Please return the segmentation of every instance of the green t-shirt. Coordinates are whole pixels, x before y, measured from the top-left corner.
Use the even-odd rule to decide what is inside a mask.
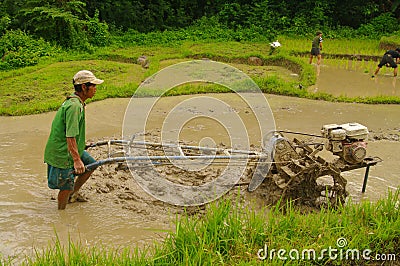
[[[73,167],[73,160],[68,150],[66,138],[69,137],[75,137],[77,143],[79,155],[82,155],[85,147],[85,113],[84,104],[79,97],[75,95],[71,95],[64,102],[58,110],[52,123],[50,135],[47,142],[44,155],[44,161],[49,164],[55,167],[65,169]]]
[[[321,39],[323,38],[319,36],[315,36],[312,42],[312,48],[320,48],[319,44],[324,40]]]

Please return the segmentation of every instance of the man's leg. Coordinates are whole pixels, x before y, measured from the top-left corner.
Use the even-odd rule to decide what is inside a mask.
[[[70,200],[71,202],[78,201],[87,201],[83,198],[79,198],[78,196],[78,192],[79,190],[89,178],[94,171],[88,171],[76,177],[73,191],[70,196]],[[81,157],[83,163],[86,165],[96,162],[96,160],[92,157],[90,155],[87,151],[84,151]],[[72,196],[75,195],[74,197]]]
[[[398,69],[397,67],[395,68],[394,69],[394,77],[398,76],[397,75]]]
[[[317,65],[320,65],[321,61],[321,54],[317,55]]]
[[[84,174],[78,176],[76,179],[73,192],[71,193],[73,194],[77,192],[89,178],[93,172],[94,171],[90,171],[83,173]]]
[[[310,64],[312,64],[313,57],[312,53],[310,56],[309,63]]]
[[[58,208],[59,210],[63,210],[65,209],[69,199],[70,193],[71,195],[72,190],[60,190],[58,196]]]
[[[69,196],[73,190],[74,184],[74,177],[71,173],[71,169],[63,169],[52,166],[48,164],[48,168],[47,172],[48,176],[48,187],[52,189],[59,189],[58,198],[57,196],[58,204],[58,210],[64,210],[68,202]]]
[[[373,76],[377,75],[380,69],[380,67],[378,66],[375,71]]]
[[[386,56],[388,55],[384,55],[382,58],[375,71],[373,77],[378,74],[378,73],[382,67],[386,65],[388,63],[390,63],[390,59],[391,59],[393,58]],[[394,64],[394,61],[393,62]]]

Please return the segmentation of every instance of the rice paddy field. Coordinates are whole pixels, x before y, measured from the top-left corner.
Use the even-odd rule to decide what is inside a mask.
[[[81,243],[71,242],[65,246],[56,241],[43,250],[36,250],[34,256],[18,259],[0,255],[0,264],[5,265],[215,265],[284,265],[400,265],[400,236],[399,193],[395,192],[376,202],[349,203],[338,208],[328,208],[317,211],[305,212],[286,202],[260,210],[245,208],[235,198],[220,200],[210,204],[199,214],[188,213],[176,217],[174,230],[168,233],[167,237],[145,247],[128,246],[116,248],[104,247],[86,247]],[[103,100],[107,98],[130,97],[144,80],[164,68],[178,62],[205,58],[231,64],[248,73],[265,93],[278,94],[327,101],[355,102],[373,104],[400,104],[400,98],[396,96],[349,97],[345,96],[338,97],[327,93],[309,91],[305,89],[315,84],[317,77],[314,66],[308,63],[311,40],[304,38],[293,38],[277,36],[281,46],[272,53],[269,43],[221,42],[185,42],[173,45],[108,47],[98,49],[93,53],[64,53],[40,61],[38,65],[21,69],[0,72],[0,116],[19,116],[54,111],[71,91],[71,77],[80,69],[89,69],[106,81],[91,102]],[[324,39],[323,57],[333,66],[349,70],[355,70],[370,74],[385,51],[381,49],[379,40],[362,40]],[[229,92],[224,88],[216,85],[194,86],[183,86],[171,91],[169,95],[215,92]],[[260,75],[260,71],[249,71],[249,57],[259,57],[265,65],[279,69],[270,75]],[[146,55],[150,61],[149,68],[142,68],[136,61],[140,55]],[[297,74],[296,79],[289,79],[282,72],[289,70]],[[382,69],[381,74],[391,73],[392,69]]]

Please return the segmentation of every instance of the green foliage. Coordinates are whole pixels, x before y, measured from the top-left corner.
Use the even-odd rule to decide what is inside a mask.
[[[333,29],[328,31],[328,33],[325,29],[324,34],[325,36],[334,39],[339,38],[346,39],[350,39],[357,38],[357,31],[352,28],[348,26],[340,26],[340,25]]]
[[[67,12],[57,7],[39,6],[38,7],[23,9],[20,15],[26,23],[26,30],[34,34],[43,38],[48,41],[56,43],[65,48],[76,48],[83,47],[87,41],[87,36],[83,30],[85,26],[84,22],[70,12]]]
[[[114,37],[115,43],[121,46],[131,46],[135,45],[154,46],[160,45],[171,46],[178,46],[186,41],[201,42],[214,41],[212,42],[247,41],[265,42],[275,40],[274,32],[266,31],[261,27],[257,26],[244,27],[238,26],[237,30],[230,29],[222,25],[215,17],[210,19],[204,17],[197,21],[196,24],[183,29],[171,30],[166,30],[162,32],[158,31],[147,33],[141,33],[135,30],[129,30],[126,32]]]
[[[15,1],[5,0],[0,3],[0,14],[4,13],[0,22],[0,32],[10,28],[23,30],[65,48],[93,52],[95,46],[103,47],[109,45],[109,30],[118,36],[137,32],[136,36],[120,37],[120,43],[126,39],[133,43],[141,45],[179,44],[182,40],[201,41],[207,40],[232,41],[272,41],[278,33],[293,36],[308,36],[317,29],[323,29],[325,38],[378,38],[396,31],[397,3],[389,4],[379,4],[372,0],[328,1],[281,1],[276,0],[234,1],[179,1],[157,0],[153,1],[139,0],[132,1],[124,0],[87,1],[19,0]]]
[[[0,39],[0,56],[1,54],[0,69],[3,70],[7,70],[29,66],[36,65],[40,58],[49,56],[53,55],[57,52],[56,49],[43,40],[42,39],[36,40],[32,37],[20,30],[14,31],[7,31]]]
[[[0,36],[5,33],[6,29],[7,29],[11,22],[11,20],[9,16],[7,15],[0,17]]]
[[[87,32],[89,43],[95,46],[99,46],[99,47],[108,45],[110,42],[110,38],[108,30],[108,25],[99,21],[99,13],[100,12],[96,11],[95,16],[89,20],[88,24],[88,28]]]
[[[367,37],[370,38],[378,39],[383,36],[392,34],[397,31],[398,31],[398,22],[396,18],[390,13],[385,13],[373,19],[368,23],[362,25],[357,29],[357,33],[361,36]]]
[[[320,1],[309,6],[307,3],[302,3],[298,8],[304,10],[301,12],[295,12],[290,24],[287,28],[281,30],[288,33],[288,34],[306,36],[311,33],[313,34],[318,28],[326,32],[325,28],[326,29],[331,27],[328,26],[331,25],[332,18],[330,16],[331,3],[327,1]],[[308,8],[305,7],[308,6]]]
[[[223,26],[235,30],[239,28],[246,28],[252,25],[262,27],[264,31],[281,32],[288,30],[296,33],[291,27],[295,24],[304,21],[303,27],[298,28],[304,32],[311,29],[314,31],[317,27],[321,29],[340,27],[349,27],[355,29],[383,13],[390,12],[396,17],[400,14],[396,9],[397,1],[354,0],[342,1],[341,0],[301,1],[289,0],[285,1],[273,0],[258,0],[246,1],[242,0],[230,1],[226,0],[212,1],[195,0],[191,1],[147,0],[136,0],[132,1],[124,0],[105,0],[103,1],[86,1],[89,14],[93,15],[97,9],[100,14],[100,20],[104,21],[115,29],[120,29],[124,31],[131,29],[144,33],[155,31],[175,30],[181,28],[190,26],[202,17],[210,18],[216,17]]]
[[[245,22],[246,24],[248,14],[249,12],[249,6],[247,5],[242,6],[238,3],[233,2],[233,3],[228,4],[227,2],[222,8],[217,15],[217,18],[218,16],[220,22],[228,28],[236,29],[237,28],[244,25]]]
[[[18,14],[18,20],[23,22],[23,28],[31,33],[44,39],[68,49],[77,49],[87,51],[91,51],[91,45],[100,46],[104,46],[108,44],[108,27],[106,23],[101,23],[98,18],[98,13],[96,13],[94,18],[89,18],[84,2],[78,1],[72,1],[52,2],[37,0],[31,0],[26,7],[20,10]]]
[[[296,35],[306,35],[310,33],[315,31],[314,29],[312,30],[308,30],[310,29],[306,26],[307,24],[307,19],[303,16],[295,16],[297,17],[293,18],[291,27],[289,27],[287,31],[289,34]]]

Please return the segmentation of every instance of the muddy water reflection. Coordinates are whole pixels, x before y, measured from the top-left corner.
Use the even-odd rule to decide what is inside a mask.
[[[144,220],[131,210],[113,209],[105,202],[92,202],[71,205],[64,211],[56,211],[56,201],[50,199],[55,193],[47,188],[45,166],[43,162],[43,150],[54,113],[21,117],[0,117],[0,188],[2,192],[0,196],[0,252],[7,257],[22,254],[30,254],[34,248],[41,249],[54,240],[55,231],[63,244],[68,243],[68,238],[79,241],[85,245],[90,246],[102,244],[112,246],[134,246],[160,237],[158,229],[173,229],[171,221]],[[387,136],[389,131],[395,134],[399,134],[400,120],[400,107],[391,105],[367,105],[332,103],[268,95],[267,98],[274,114],[277,129],[297,131],[318,134],[322,124],[343,123],[355,121],[366,125],[373,134]],[[381,140],[369,142],[368,155],[379,155],[384,161],[376,167],[371,168],[367,191],[364,195],[360,193],[364,173],[362,169],[345,173],[351,196],[355,201],[366,200],[374,201],[385,195],[388,189],[396,189],[400,184],[400,166],[398,159],[399,141]],[[125,109],[130,99],[111,99],[90,104],[87,108],[87,133],[89,138],[120,136]],[[173,108],[174,105],[190,96],[163,98],[155,109],[159,108],[154,117],[154,121],[162,121],[165,115],[165,108]],[[233,94],[214,95],[214,97],[235,102]],[[235,110],[240,113],[244,111],[241,106],[235,106]],[[136,99],[138,105],[143,104],[146,99]]]
[[[399,77],[393,77],[393,69],[391,68],[383,67],[379,73],[375,78],[370,78],[375,69],[377,64],[369,62],[367,66],[361,66],[366,63],[358,61],[347,61],[345,66],[335,65],[339,60],[324,59],[322,64],[319,68],[319,76],[316,85],[309,90],[329,93],[335,96],[362,97],[367,97],[383,95],[388,96],[395,96],[400,97],[400,82],[398,81]],[[319,67],[315,66],[317,72]]]

